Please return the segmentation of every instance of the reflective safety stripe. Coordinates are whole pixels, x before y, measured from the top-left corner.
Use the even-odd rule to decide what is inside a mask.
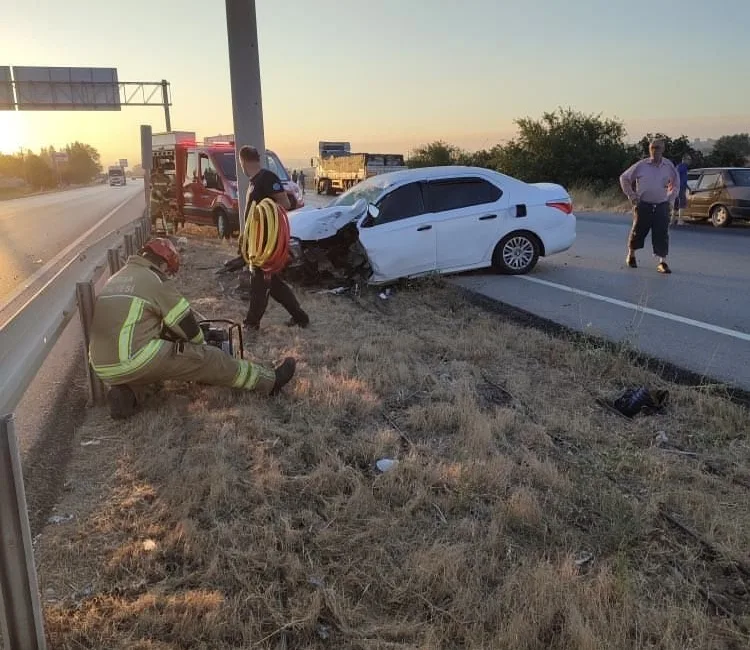
[[[237,388],[243,388],[247,380],[248,374],[250,370],[250,363],[246,361],[242,360],[238,360],[239,367],[236,375],[233,381],[232,387]]]
[[[190,305],[186,299],[182,298],[169,312],[164,319],[164,323],[167,327],[171,327],[178,323],[190,309]]]
[[[131,358],[117,364],[105,365],[98,366],[91,363],[94,370],[101,379],[106,380],[118,379],[136,372],[153,360],[159,352],[164,344],[170,344],[166,341],[162,340],[153,340],[147,344]]]
[[[131,356],[131,351],[133,331],[135,326],[140,320],[143,314],[144,302],[141,298],[133,298],[130,307],[128,314],[119,335],[118,348],[118,355],[121,363],[129,360]]]

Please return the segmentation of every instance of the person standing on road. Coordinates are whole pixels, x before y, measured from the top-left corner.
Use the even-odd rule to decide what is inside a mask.
[[[672,223],[679,226],[684,225],[683,216],[683,211],[687,206],[688,174],[690,158],[688,154],[684,154],[680,163],[676,168],[680,182],[679,194],[674,204],[674,211]]]
[[[300,170],[299,174],[298,175],[298,184],[300,188],[302,195],[306,194],[305,193],[305,175],[303,170]]]
[[[156,231],[157,219],[162,218],[163,230],[166,232],[168,228],[169,204],[169,197],[171,186],[171,180],[167,174],[163,171],[161,164],[157,162],[154,166],[150,178],[150,208],[152,228]]]
[[[261,320],[266,311],[269,295],[286,309],[292,318],[287,322],[288,326],[308,327],[310,317],[301,307],[291,288],[276,274],[269,275],[260,268],[251,267],[250,296],[250,305],[244,323],[249,338],[259,330]],[[258,151],[253,147],[245,145],[240,150],[239,154],[241,167],[250,180],[246,197],[246,204],[244,216],[247,224],[250,207],[254,201],[258,203],[268,197],[287,210],[291,208],[290,201],[278,176],[269,170],[262,168]]]
[[[646,236],[651,232],[652,245],[654,254],[658,259],[657,271],[666,274],[672,273],[666,261],[669,249],[670,204],[679,193],[680,181],[677,171],[673,163],[663,157],[665,145],[662,139],[653,139],[649,146],[650,157],[636,162],[620,176],[620,185],[633,207],[633,223],[629,238],[626,264],[631,268],[637,268],[635,251],[644,248]]]
[[[298,179],[298,174],[296,169],[294,169],[292,173],[292,181],[295,183],[297,183]]]

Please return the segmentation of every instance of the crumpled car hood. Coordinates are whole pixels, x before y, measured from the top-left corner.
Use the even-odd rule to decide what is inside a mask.
[[[333,236],[340,230],[349,223],[357,220],[365,214],[367,209],[367,202],[363,198],[350,206],[336,206],[317,209],[296,211],[289,215],[290,229],[290,237],[304,241],[319,241]]]

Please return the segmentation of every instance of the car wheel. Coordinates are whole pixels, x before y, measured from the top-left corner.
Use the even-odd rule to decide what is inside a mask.
[[[716,206],[711,210],[710,218],[712,225],[718,228],[727,227],[731,222],[731,217],[728,209],[724,206]]]
[[[217,233],[219,239],[230,239],[231,232],[228,218],[226,214],[223,210],[218,210],[215,219],[216,223]]]
[[[492,260],[493,267],[501,273],[512,275],[519,275],[528,273],[534,268],[539,258],[540,248],[537,238],[532,234],[524,232],[514,232],[502,239],[495,249]]]

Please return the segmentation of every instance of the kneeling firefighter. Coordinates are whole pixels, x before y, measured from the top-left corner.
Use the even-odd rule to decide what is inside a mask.
[[[92,368],[109,388],[107,399],[112,417],[118,419],[132,415],[143,398],[146,386],[166,380],[180,380],[256,391],[268,395],[276,394],[294,376],[296,361],[289,357],[274,370],[243,360],[233,358],[218,348],[205,344],[203,334],[187,300],[179,293],[168,276],[178,272],[180,261],[179,252],[168,238],[156,238],[149,241],[138,254],[130,257],[123,268],[110,278],[96,300],[92,325],[89,355]]]

